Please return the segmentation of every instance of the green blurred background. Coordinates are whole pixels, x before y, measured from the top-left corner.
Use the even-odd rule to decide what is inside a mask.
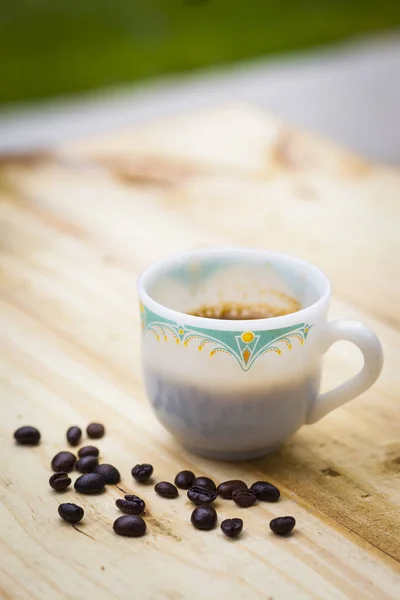
[[[0,0],[0,41],[1,73],[0,104],[40,99],[110,87],[120,83],[135,82],[162,75],[229,63],[242,59],[298,50],[346,39],[356,35],[386,30],[400,25],[400,0],[265,0]]]

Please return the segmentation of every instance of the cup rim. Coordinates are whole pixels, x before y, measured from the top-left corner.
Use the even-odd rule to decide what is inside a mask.
[[[296,322],[307,321],[307,313],[325,303],[331,295],[331,284],[325,273],[314,264],[289,254],[261,249],[245,248],[222,248],[202,249],[178,253],[169,256],[155,261],[143,271],[138,280],[137,284],[140,301],[153,312],[175,322],[202,328],[218,330],[251,330],[274,329],[287,325],[287,321],[295,316]],[[308,270],[321,283],[322,291],[315,302],[295,312],[280,316],[257,319],[240,319],[224,320],[192,315],[172,309],[154,300],[147,291],[149,285],[168,269],[179,263],[184,263],[193,258],[232,255],[239,255],[258,256],[263,255],[264,260],[281,259],[292,262],[296,266]]]

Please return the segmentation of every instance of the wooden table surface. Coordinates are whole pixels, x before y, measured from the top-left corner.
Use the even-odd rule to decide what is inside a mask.
[[[203,598],[284,599],[394,599],[399,597],[400,521],[400,406],[399,398],[400,314],[399,172],[368,163],[331,144],[291,128],[274,117],[247,106],[228,106],[137,129],[119,131],[61,146],[48,153],[2,158],[0,172],[1,220],[1,346],[0,597],[14,599],[192,599]],[[227,245],[249,246],[289,252],[319,264],[333,281],[334,293],[330,317],[355,317],[373,328],[382,340],[386,361],[380,379],[367,393],[312,426],[306,426],[276,452],[262,460],[236,464],[212,462],[183,452],[156,421],[147,404],[140,372],[140,334],[136,287],[138,273],[155,259],[180,250]],[[200,533],[189,524],[191,509],[183,492],[175,501],[156,497],[152,487],[135,485],[129,471],[136,462],[153,462],[156,480],[171,480],[179,469],[188,468],[221,482],[227,478],[268,479],[280,487],[283,499],[277,504],[262,503],[240,512],[245,524],[242,539],[231,542],[218,530]],[[121,488],[139,493],[148,503],[148,534],[139,540],[115,536],[111,525],[118,514],[114,502],[123,493],[113,486],[100,496],[79,496],[73,489],[59,495],[48,487],[51,457],[66,447],[65,432],[70,424],[84,425],[93,420],[107,424],[107,436],[98,443],[103,461],[117,465],[122,474]],[[326,357],[323,387],[331,387],[360,368],[361,358],[354,346],[337,343]],[[85,519],[76,529],[61,521],[56,513],[59,502],[74,501],[85,507]],[[272,535],[267,524],[272,517],[292,513],[298,522],[295,534],[285,540]],[[24,424],[35,424],[42,433],[42,444],[33,448],[14,445],[12,431]],[[228,501],[218,501],[219,519],[240,513]]]

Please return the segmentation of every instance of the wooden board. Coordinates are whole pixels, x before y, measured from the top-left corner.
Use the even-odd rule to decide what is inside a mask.
[[[399,400],[400,312],[399,173],[364,161],[342,149],[290,128],[274,117],[247,106],[231,106],[137,129],[116,132],[59,147],[46,154],[3,158],[0,171],[1,221],[1,309],[2,347],[0,423],[1,432],[0,589],[4,599],[92,598],[178,599],[187,598],[346,599],[391,599],[398,598],[400,546],[400,415]],[[236,464],[212,462],[183,452],[152,416],[145,397],[140,372],[140,335],[136,288],[137,274],[155,259],[180,250],[223,245],[242,245],[286,251],[317,263],[333,280],[334,294],[330,317],[355,317],[375,329],[384,344],[385,367],[377,384],[361,397],[312,426],[305,427],[277,452],[262,460]],[[194,530],[189,521],[191,509],[183,492],[176,501],[157,498],[151,486],[137,487],[129,474],[135,462],[153,462],[156,480],[171,480],[182,467],[212,477],[218,482],[228,478],[267,479],[281,487],[282,499],[278,504],[261,504],[240,513],[246,525],[242,539],[232,543],[218,530],[207,533]],[[121,488],[139,493],[148,503],[148,533],[144,539],[124,539],[113,534],[112,523],[118,514],[114,502],[123,493],[114,486],[98,497],[81,497],[72,490],[60,495],[49,489],[50,461],[55,452],[65,448],[65,430],[71,423],[83,426],[93,420],[106,423],[107,435],[99,444],[103,460],[117,465],[123,476]],[[360,355],[351,345],[336,344],[326,358],[323,388],[333,386],[360,367]],[[42,443],[37,448],[15,447],[11,434],[19,425],[34,424],[42,431]],[[56,509],[61,501],[76,501],[85,508],[85,520],[75,529],[60,521]],[[270,518],[292,513],[299,522],[294,536],[280,540],[268,531]],[[218,501],[219,519],[239,513],[230,503]]]

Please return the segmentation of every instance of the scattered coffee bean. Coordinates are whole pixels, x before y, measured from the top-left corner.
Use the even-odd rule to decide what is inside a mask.
[[[165,498],[176,498],[178,495],[178,491],[175,485],[169,482],[163,481],[158,483],[157,483],[154,488],[157,494]]]
[[[123,512],[129,514],[140,514],[144,512],[145,508],[145,502],[140,498],[135,495],[126,494],[124,499],[116,499],[116,506]]]
[[[97,447],[88,445],[83,447],[79,449],[78,454],[80,458],[88,456],[93,456],[98,457],[99,455],[99,450]]]
[[[225,535],[231,538],[237,537],[241,532],[243,528],[243,520],[239,518],[234,518],[232,519],[225,519],[221,524],[221,529]]]
[[[251,485],[250,489],[254,492],[256,496],[259,501],[275,502],[279,500],[280,494],[279,489],[270,483],[263,481],[257,481]]]
[[[216,491],[217,489],[216,485],[213,480],[207,477],[202,476],[200,477],[196,477],[192,487],[197,486],[209,489],[212,491]]]
[[[186,489],[186,490],[193,486],[195,479],[195,474],[191,471],[187,470],[183,470],[176,475],[174,482],[177,487],[181,489]]]
[[[41,436],[40,432],[35,427],[29,426],[24,426],[17,429],[14,433],[14,437],[17,442],[22,445],[35,445],[39,443]]]
[[[76,468],[79,472],[84,473],[88,473],[94,470],[98,465],[98,458],[94,456],[85,456],[79,459],[76,463]]]
[[[234,501],[239,507],[246,508],[251,506],[255,503],[257,499],[255,494],[252,490],[246,489],[237,489],[233,492],[232,497]]]
[[[71,479],[70,478],[66,472],[56,472],[50,477],[49,482],[50,485],[54,490],[59,491],[66,490],[64,489],[68,488],[71,483]]]
[[[85,494],[94,494],[99,493],[103,491],[106,484],[106,480],[102,475],[95,473],[89,473],[79,476],[75,482],[74,486],[77,492]]]
[[[141,483],[145,483],[149,480],[153,473],[153,466],[149,464],[138,464],[132,468],[131,473],[133,477],[137,482]]]
[[[217,489],[218,495],[225,499],[232,499],[232,494],[234,490],[241,489],[249,489],[246,483],[240,480],[229,480],[220,484]]]
[[[210,530],[214,528],[217,522],[217,513],[214,507],[207,505],[200,505],[195,508],[192,513],[191,518],[191,522],[195,528],[202,530]]]
[[[113,528],[115,532],[119,535],[131,537],[139,537],[144,535],[146,531],[146,524],[142,517],[135,515],[123,515],[125,516],[118,517],[113,524]]]
[[[187,491],[187,496],[192,503],[196,505],[209,504],[215,501],[217,497],[217,492],[203,487],[198,486],[194,486]]]
[[[296,523],[295,519],[291,516],[285,516],[283,517],[274,518],[270,523],[270,529],[276,534],[282,536],[289,534],[293,529]]]
[[[67,440],[71,446],[75,446],[79,444],[82,434],[82,432],[80,428],[76,426],[71,426],[67,431],[66,435],[67,439]]]
[[[121,477],[119,471],[113,466],[109,464],[104,463],[95,467],[93,471],[98,474],[103,476],[105,479],[107,484],[116,484],[120,481]]]
[[[59,505],[58,510],[60,517],[69,523],[74,524],[78,523],[83,518],[84,514],[84,510],[79,506],[75,504],[71,503],[64,503]]]
[[[76,462],[76,456],[70,452],[64,451],[56,454],[52,460],[51,465],[52,470],[56,472],[69,472],[73,470]]]
[[[103,425],[98,423],[92,423],[87,426],[86,432],[89,438],[96,439],[102,438],[105,434],[105,429]]]

